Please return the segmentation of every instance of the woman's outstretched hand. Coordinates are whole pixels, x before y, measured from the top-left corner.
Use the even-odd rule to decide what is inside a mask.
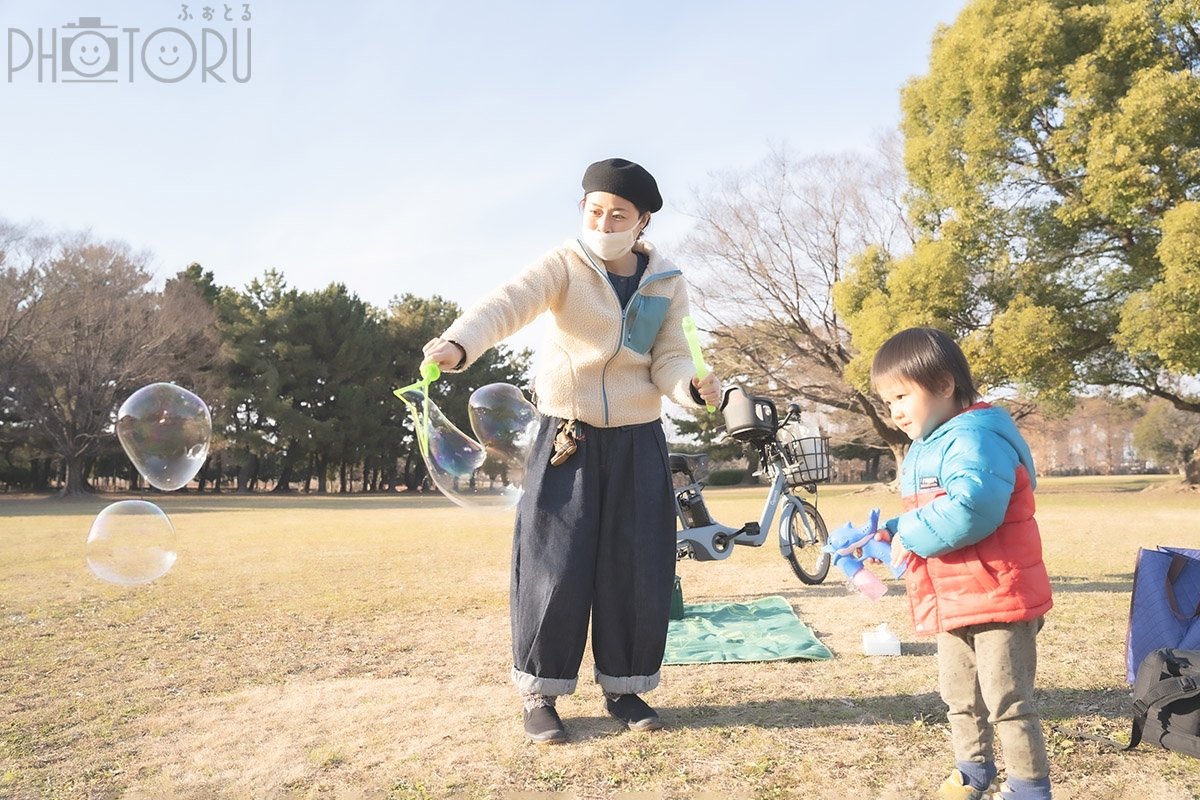
[[[454,370],[465,360],[466,354],[462,346],[454,342],[440,338],[433,338],[423,346],[423,363],[436,363],[441,370]]]

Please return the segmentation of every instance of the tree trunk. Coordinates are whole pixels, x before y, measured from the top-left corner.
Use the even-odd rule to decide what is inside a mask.
[[[1190,485],[1195,485],[1200,484],[1200,448],[1193,452],[1191,459],[1185,463],[1183,473],[1184,482]]]
[[[55,497],[62,498],[75,498],[87,496],[92,493],[86,482],[84,472],[84,459],[77,455],[71,454],[65,459],[66,475],[65,484]]]
[[[881,454],[875,453],[867,457],[865,464],[864,476],[864,480],[868,482],[874,482],[879,480],[879,470],[881,458]]]
[[[889,442],[889,446],[895,459],[896,471],[895,479],[898,482],[900,466],[904,458],[911,446],[911,442],[906,441],[904,442]]]
[[[288,442],[279,476],[277,479],[276,485],[272,490],[273,493],[290,493],[292,490],[290,483],[294,480],[293,476],[294,470],[294,458],[291,454],[295,453],[299,443],[293,439]]]
[[[254,453],[247,452],[238,470],[236,478],[237,486],[236,491],[239,493],[248,493],[252,491],[252,485],[257,473],[257,464],[258,458]]]
[[[320,494],[326,494],[328,490],[327,483],[327,477],[328,463],[326,457],[323,455],[318,458],[317,465],[317,473],[318,485],[317,492]]]
[[[48,456],[45,458],[35,458],[31,468],[34,468],[34,492],[43,492],[50,488],[50,475],[54,466],[54,459]]]
[[[403,480],[406,487],[409,491],[413,491],[417,489],[420,483],[421,476],[418,469],[414,469],[414,454],[411,448],[406,457],[403,475]]]
[[[221,467],[221,457],[219,453],[214,454],[210,451],[197,477],[198,484],[197,489],[197,493],[203,493],[206,485],[211,483],[210,493],[218,493],[220,489]]]
[[[292,477],[293,469],[292,464],[290,460],[286,460],[282,468],[275,487],[272,490],[273,493],[289,493],[292,491],[290,484],[293,479]]]

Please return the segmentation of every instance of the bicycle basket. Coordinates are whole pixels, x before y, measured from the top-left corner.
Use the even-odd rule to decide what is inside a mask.
[[[784,457],[786,482],[791,486],[818,483],[830,481],[832,476],[828,437],[804,437],[781,443],[781,449]]]
[[[754,443],[766,441],[774,437],[777,426],[777,414],[775,404],[768,398],[748,395],[739,387],[730,387],[721,410],[725,423],[726,434],[737,441]]]

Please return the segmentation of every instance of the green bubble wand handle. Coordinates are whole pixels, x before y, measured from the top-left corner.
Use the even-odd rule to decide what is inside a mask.
[[[683,331],[688,343],[697,377],[701,379],[707,376],[710,371],[704,360],[698,336],[698,331],[693,318],[689,315],[683,317],[682,322]],[[710,404],[705,405],[710,414],[716,411],[716,407]]]
[[[419,449],[424,457],[428,457],[429,450],[428,441],[428,423],[429,415],[428,406],[429,402],[428,393],[429,385],[440,378],[441,371],[437,363],[433,362],[424,363],[420,368],[421,380],[407,386],[393,390],[393,394],[404,402],[414,417],[415,431]],[[404,395],[413,391],[419,391],[422,396],[422,408],[419,414],[415,405]]]
[[[420,369],[421,380],[407,386],[401,388],[395,389],[393,393],[398,397],[410,391],[426,391],[430,383],[439,379],[441,374],[441,370],[436,362],[429,362],[422,365]]]

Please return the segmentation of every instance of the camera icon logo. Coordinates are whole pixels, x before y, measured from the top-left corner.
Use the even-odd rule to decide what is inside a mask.
[[[116,31],[116,25],[102,25],[100,17],[80,17],[78,22],[65,24],[61,47],[63,73],[74,73],[81,77],[75,80],[98,80],[106,73],[116,73],[118,69],[117,61],[118,43],[115,35],[107,35],[105,31]],[[67,36],[67,30],[74,34]]]

